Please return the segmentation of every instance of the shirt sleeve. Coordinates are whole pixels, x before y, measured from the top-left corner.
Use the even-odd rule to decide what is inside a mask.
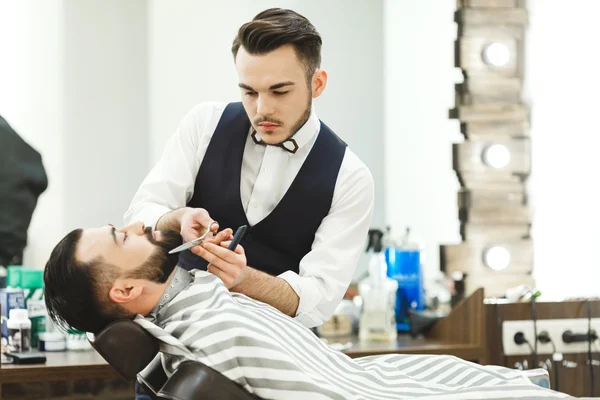
[[[224,105],[216,103],[201,103],[188,112],[179,125],[175,133],[168,141],[160,159],[143,181],[124,216],[125,225],[141,221],[148,226],[154,226],[162,215],[172,210],[185,206],[193,194],[196,177],[211,137],[224,109]]]
[[[366,245],[366,239],[372,220],[374,204],[374,185],[372,175],[366,166],[353,154],[347,150],[336,186],[330,211],[323,220],[317,232],[310,252],[303,257],[299,266],[299,275],[289,270],[278,276],[287,281],[299,297],[299,305],[295,319],[309,328],[321,325],[329,319],[342,299],[355,271],[358,260]]]

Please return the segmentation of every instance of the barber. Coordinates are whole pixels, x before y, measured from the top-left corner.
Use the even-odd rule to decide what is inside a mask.
[[[208,242],[180,254],[180,265],[186,269],[203,268],[220,277],[231,291],[239,292],[269,304],[308,327],[315,327],[328,320],[343,297],[354,273],[372,218],[374,193],[372,177],[369,170],[335,133],[317,118],[311,101],[323,93],[327,83],[327,72],[320,67],[322,40],[314,26],[304,17],[290,10],[272,9],[262,12],[239,29],[232,48],[242,99],[241,103],[201,103],[187,114],[167,144],[162,157],[143,182],[125,215],[125,224],[140,221],[158,230],[173,229],[180,231],[185,241],[191,240],[208,228],[250,226],[235,252]]]

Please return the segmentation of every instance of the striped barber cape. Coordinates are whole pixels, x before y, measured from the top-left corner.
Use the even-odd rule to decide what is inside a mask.
[[[218,277],[201,270],[178,272],[187,274],[189,283],[173,296],[162,296],[170,300],[155,313],[146,318],[139,316],[134,320],[160,340],[164,368],[169,375],[185,360],[195,360],[204,363],[263,399],[305,400],[312,399],[358,400],[369,399],[377,400],[419,398],[452,399],[548,399],[568,396],[534,385],[518,371],[502,367],[477,365],[451,356],[421,355],[394,355],[372,356],[354,359],[329,347],[304,326],[270,306],[240,294],[229,292]]]

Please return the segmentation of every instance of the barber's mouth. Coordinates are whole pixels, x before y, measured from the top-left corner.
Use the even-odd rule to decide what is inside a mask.
[[[271,131],[276,129],[280,126],[279,125],[271,124],[259,124],[259,127],[266,131]]]

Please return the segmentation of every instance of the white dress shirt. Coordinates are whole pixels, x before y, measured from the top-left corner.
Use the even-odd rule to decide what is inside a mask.
[[[364,250],[367,234],[372,218],[374,202],[374,185],[370,171],[351,150],[347,147],[338,175],[330,210],[318,229],[310,252],[301,259],[298,274],[289,270],[278,276],[287,281],[300,298],[296,319],[305,326],[312,327],[320,325],[329,319],[341,300],[353,276],[359,256]],[[208,102],[197,105],[183,119],[174,135],[169,140],[161,158],[145,179],[136,193],[124,218],[126,224],[141,221],[152,227],[164,213],[186,206],[193,194],[196,177],[210,141],[227,103]],[[300,148],[293,154],[279,147],[255,144],[249,134],[246,141],[241,170],[240,194],[248,221],[251,225],[255,225],[270,213],[284,196],[310,151],[320,130],[320,122],[313,109],[308,121],[293,137]]]

